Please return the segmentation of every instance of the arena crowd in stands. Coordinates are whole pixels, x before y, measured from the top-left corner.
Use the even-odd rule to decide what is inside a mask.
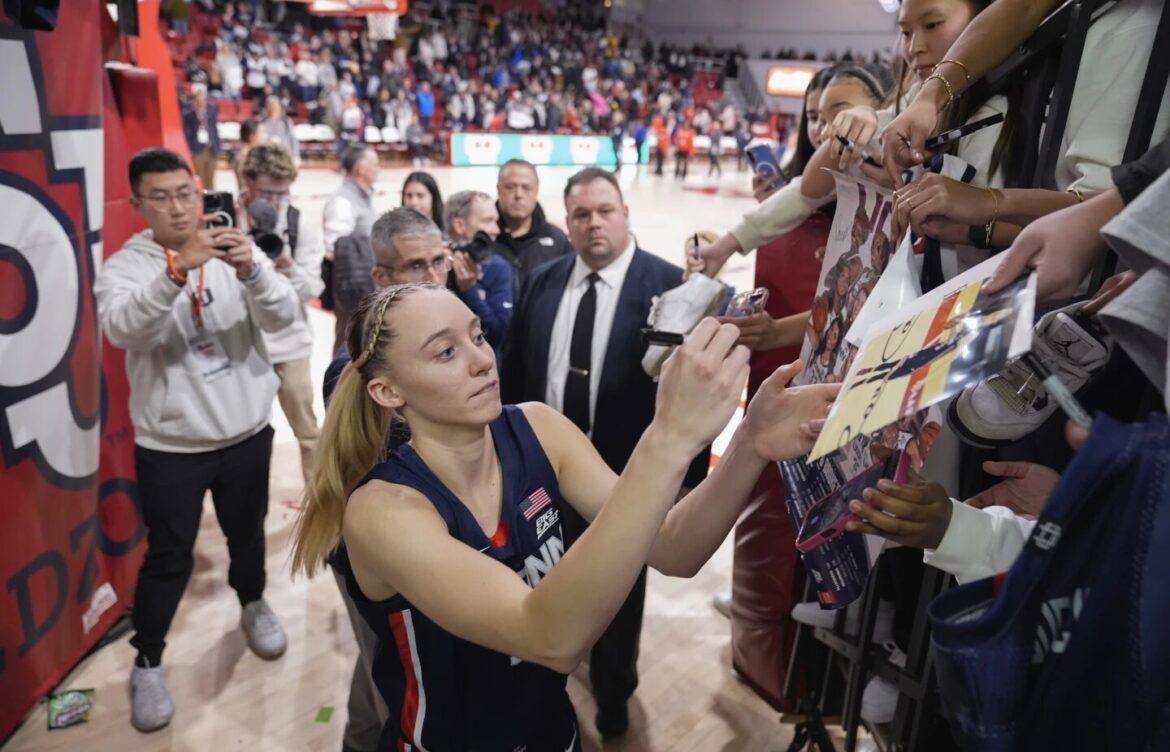
[[[252,0],[173,0],[168,7],[173,33],[192,37],[182,70],[188,83],[205,83],[212,98],[255,102],[256,112],[265,112],[267,97],[276,96],[294,121],[330,125],[336,133],[360,134],[367,125],[394,127],[405,141],[412,126],[423,131],[454,129],[612,134],[617,111],[630,135],[650,125],[654,114],[679,123],[699,118],[695,128],[703,133],[711,119],[721,122],[725,135],[733,135],[735,122],[724,120],[719,92],[692,92],[696,61],[718,61],[725,75],[733,78],[746,54],[745,48],[723,49],[700,45],[685,49],[665,43],[655,45],[636,30],[613,27],[591,9],[562,9],[556,16],[519,11],[497,12],[489,5],[438,4],[425,15],[413,9],[400,19],[400,32],[393,41],[372,41],[364,21],[307,16],[301,4]],[[762,109],[743,113],[749,123],[767,119]],[[795,50],[776,50],[777,56],[800,57]],[[840,59],[855,58],[847,51]]]

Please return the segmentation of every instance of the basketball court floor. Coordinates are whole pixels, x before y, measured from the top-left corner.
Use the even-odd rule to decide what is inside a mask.
[[[288,568],[289,542],[302,488],[296,442],[276,403],[271,420],[276,432],[267,523],[268,585],[266,596],[288,631],[289,649],[281,659],[267,663],[250,653],[238,626],[239,606],[227,582],[227,548],[208,501],[195,553],[196,567],[168,638],[165,664],[177,711],[171,726],[146,736],[129,725],[127,680],[134,653],[125,636],[90,656],[65,678],[59,689],[96,689],[96,706],[88,723],[64,730],[48,732],[43,702],[2,748],[7,752],[105,751],[264,752],[340,750],[347,697],[356,646],[332,575],[293,579]],[[730,667],[730,623],[711,608],[711,595],[730,586],[731,548],[727,541],[695,578],[686,581],[650,573],[639,664],[641,684],[631,703],[631,730],[625,739],[602,746],[592,723],[594,710],[585,665],[571,675],[568,688],[579,713],[587,750],[667,752],[774,752],[788,748],[792,728],[780,725],[779,716],[736,678]],[[750,174],[728,162],[721,178],[705,179],[706,164],[697,165],[686,183],[627,166],[620,176],[638,246],[681,266],[685,239],[698,230],[726,231],[754,204],[749,191]],[[331,169],[305,169],[293,188],[296,205],[317,219],[341,177]],[[444,194],[473,188],[495,195],[495,168],[431,168]],[[550,221],[564,228],[563,185],[575,168],[540,168],[540,200]],[[330,314],[310,309],[316,336],[313,365],[320,418],[320,379],[330,359],[333,320]],[[378,181],[374,203],[380,212],[397,206],[406,168],[386,168]],[[754,257],[734,257],[724,271],[723,280],[741,290],[751,285]],[[236,183],[230,170],[219,171],[216,188],[233,191]],[[724,447],[731,426],[714,448]]]

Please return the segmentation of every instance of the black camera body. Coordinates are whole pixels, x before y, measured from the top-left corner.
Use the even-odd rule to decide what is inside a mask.
[[[493,248],[494,242],[490,235],[484,231],[480,230],[470,239],[450,243],[449,247],[452,252],[461,252],[466,254],[477,263],[481,264],[490,259],[494,252]]]

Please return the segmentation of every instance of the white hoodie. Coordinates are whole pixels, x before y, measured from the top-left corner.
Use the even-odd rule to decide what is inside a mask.
[[[166,254],[148,230],[132,237],[123,248],[106,261],[96,278],[94,289],[100,326],[113,345],[125,350],[131,397],[130,411],[138,445],[148,449],[180,453],[207,452],[237,444],[262,430],[267,425],[278,382],[267,355],[261,331],[275,332],[296,322],[301,303],[287,279],[274,271],[271,262],[256,248],[253,253],[259,272],[247,282],[240,282],[233,267],[214,258],[203,266],[204,287],[203,330],[196,327],[191,296],[199,286],[199,270],[190,271],[186,288],[180,288],[166,276]]]

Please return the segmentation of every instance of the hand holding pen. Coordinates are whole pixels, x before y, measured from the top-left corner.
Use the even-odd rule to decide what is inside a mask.
[[[868,157],[874,165],[878,163],[874,159],[874,154],[869,151],[870,146],[879,129],[879,124],[875,110],[871,107],[856,105],[837,114],[826,134],[826,139],[829,143],[830,157],[836,161],[839,170],[845,170],[852,162]]]

